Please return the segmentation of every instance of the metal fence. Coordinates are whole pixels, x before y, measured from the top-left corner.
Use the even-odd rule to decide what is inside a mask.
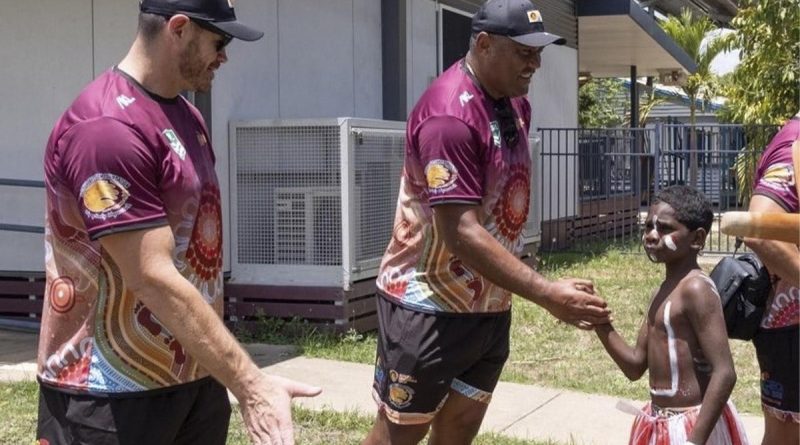
[[[646,128],[579,129],[545,128],[539,130],[542,139],[540,176],[542,227],[541,251],[584,251],[614,243],[629,249],[639,249],[639,240],[647,210],[654,194],[662,188],[675,184],[691,185],[702,191],[712,202],[716,220],[706,243],[705,253],[728,253],[734,251],[735,239],[718,231],[719,216],[726,211],[744,210],[746,190],[741,190],[740,184],[750,184],[759,153],[778,129],[774,126],[706,125],[659,124]]]

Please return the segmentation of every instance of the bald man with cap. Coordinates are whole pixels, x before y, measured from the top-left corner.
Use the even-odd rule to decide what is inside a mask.
[[[408,118],[405,158],[392,238],[382,260],[377,282],[379,330],[373,390],[379,413],[364,445],[416,444],[430,431],[429,444],[456,445],[471,443],[479,429],[508,354],[512,293],[543,307],[559,319],[583,328],[610,320],[604,301],[593,294],[592,282],[574,279],[549,282],[519,259],[523,246],[522,234],[530,203],[531,164],[528,142],[531,113],[527,95],[533,74],[540,67],[542,51],[550,44],[563,44],[565,39],[545,31],[540,11],[527,0],[488,0],[472,18],[472,34],[468,55],[444,72],[423,94]]]
[[[137,36],[124,60],[89,84],[57,122],[46,147],[46,289],[38,353],[40,396],[37,437],[40,444],[225,444],[231,409],[226,388],[238,399],[248,434],[255,444],[293,444],[290,402],[294,396],[315,396],[321,389],[262,373],[223,324],[222,227],[220,191],[214,168],[215,159],[207,128],[198,110],[179,94],[184,91],[208,92],[217,69],[227,61],[226,46],[234,39],[255,41],[264,34],[238,21],[231,0],[141,0]]]

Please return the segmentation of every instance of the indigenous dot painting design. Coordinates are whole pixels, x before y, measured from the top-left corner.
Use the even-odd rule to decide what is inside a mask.
[[[508,180],[504,190],[493,211],[499,231],[506,239],[512,240],[516,240],[519,236],[522,230],[528,214],[529,204],[529,182],[528,171],[524,165],[517,164],[511,167]]]
[[[209,184],[204,188],[201,198],[196,222],[194,226],[190,244],[186,253],[186,259],[199,277],[205,281],[216,279],[222,266],[222,258],[221,254],[222,244],[220,197],[219,189],[214,185]]]
[[[775,329],[795,325],[800,323],[800,289],[789,285],[781,280],[777,287],[776,292],[768,311],[761,324],[762,328],[769,329]]]
[[[68,312],[75,306],[75,291],[73,281],[67,277],[60,277],[53,280],[49,295],[49,302],[52,309],[57,312],[62,313]]]

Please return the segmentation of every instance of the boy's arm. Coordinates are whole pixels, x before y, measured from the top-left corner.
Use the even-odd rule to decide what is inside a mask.
[[[608,353],[627,378],[632,381],[640,379],[647,368],[647,343],[648,337],[647,320],[645,319],[639,331],[635,347],[631,348],[625,341],[616,331],[611,323],[600,325],[596,325],[594,330]]]
[[[689,284],[686,300],[687,316],[698,341],[701,350],[712,369],[710,379],[702,403],[696,424],[690,435],[690,442],[697,444],[702,444],[706,442],[725,406],[736,381],[736,375],[730,350],[720,300],[714,288],[704,280],[693,280]]]

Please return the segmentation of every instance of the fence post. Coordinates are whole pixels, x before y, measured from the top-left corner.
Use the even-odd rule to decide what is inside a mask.
[[[661,149],[662,133],[664,127],[662,121],[657,121],[655,124],[655,129],[654,138],[655,140],[653,153],[654,169],[654,195],[658,193],[660,188],[661,172],[660,153]]]

